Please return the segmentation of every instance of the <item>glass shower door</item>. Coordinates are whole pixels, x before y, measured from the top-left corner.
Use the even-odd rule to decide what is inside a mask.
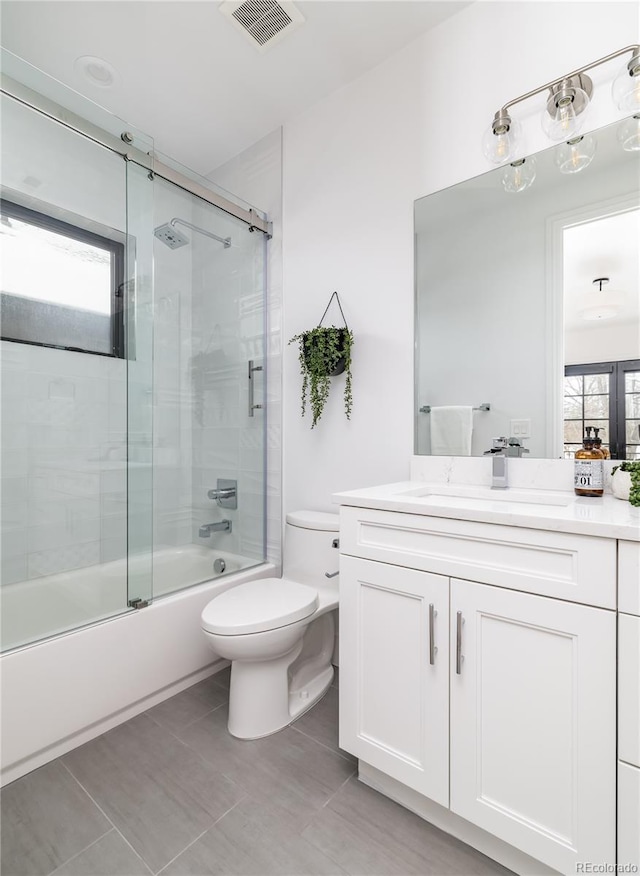
[[[265,340],[266,238],[261,232],[250,232],[248,224],[156,175],[154,196],[154,465],[153,469],[154,597],[265,561],[265,454],[266,418],[265,395]],[[217,500],[208,496],[214,490],[224,490]]]
[[[126,440],[127,444],[126,467],[128,512],[127,523],[127,601],[130,608],[144,608],[153,598],[153,437],[154,347],[153,324],[154,316],[153,223],[154,183],[148,169],[130,161],[127,165],[127,268],[122,303],[126,315],[124,337],[127,367],[126,383],[127,415]]]

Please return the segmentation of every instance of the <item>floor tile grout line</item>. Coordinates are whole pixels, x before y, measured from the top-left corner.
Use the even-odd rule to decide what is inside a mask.
[[[293,724],[289,725],[290,729],[296,730],[300,734],[313,741],[322,747],[326,750],[338,756],[343,760],[350,762],[348,758],[343,755],[339,750],[334,749],[312,736],[308,733],[298,728]]]
[[[325,802],[321,808],[322,809],[326,808],[329,804],[342,789],[357,773],[357,766],[353,771],[342,783],[336,790]]]
[[[52,876],[72,861],[92,847],[101,840],[115,830],[114,826],[111,826],[108,830],[85,847],[64,861],[48,874],[48,876]]]
[[[196,722],[205,718],[223,706],[227,704],[225,700],[202,715],[177,728],[173,729],[166,726],[166,724],[160,722],[157,718],[150,714],[152,710],[142,713],[152,720],[157,726],[175,735],[175,730],[182,731],[189,727]]]
[[[184,848],[160,869],[161,870],[156,871],[155,876],[160,876],[161,873],[174,862],[205,835],[210,830],[216,825],[250,795],[245,791],[243,796],[227,810],[210,824],[206,829],[191,842],[187,844]]]
[[[105,811],[82,783],[73,773],[69,766],[61,760],[62,765],[77,783],[84,792],[105,817],[125,843],[142,862],[147,869],[151,875],[153,872],[143,857],[132,845],[115,824]]]

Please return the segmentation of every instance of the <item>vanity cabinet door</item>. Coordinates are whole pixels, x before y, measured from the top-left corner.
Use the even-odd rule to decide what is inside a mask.
[[[451,810],[563,874],[575,873],[578,862],[615,864],[616,678],[616,633],[614,612],[454,579],[451,583]]]
[[[372,766],[446,807],[449,801],[448,673],[449,669],[448,624],[449,581],[447,577],[342,555],[340,566],[340,746]]]

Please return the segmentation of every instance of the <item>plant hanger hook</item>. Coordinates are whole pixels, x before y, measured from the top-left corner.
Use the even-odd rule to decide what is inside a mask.
[[[336,299],[346,331],[350,331],[341,305],[341,303],[337,291],[334,291],[329,300],[329,302],[324,312],[318,325],[318,327],[322,326],[322,323],[326,316],[330,308],[334,298]]]

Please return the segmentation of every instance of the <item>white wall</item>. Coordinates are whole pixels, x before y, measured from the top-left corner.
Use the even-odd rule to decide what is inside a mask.
[[[413,200],[487,170],[480,139],[497,109],[512,98],[599,57],[640,40],[638,9],[636,2],[485,2],[472,5],[285,126],[284,153],[284,340],[316,324],[333,289],[339,290],[356,341],[354,352],[354,408],[351,422],[346,422],[341,407],[341,378],[319,425],[312,431],[299,414],[300,381],[294,348],[284,347],[284,507],[330,508],[332,491],[408,478],[413,441]],[[599,69],[587,127],[593,129],[620,117],[610,99],[609,84],[622,62],[616,61]],[[524,104],[521,114],[530,153],[547,146],[539,121],[542,99]]]
[[[565,338],[565,364],[569,365],[595,362],[618,361],[640,358],[640,336],[637,323],[632,322],[628,324],[615,323],[609,325],[605,324],[579,330],[567,331]]]

